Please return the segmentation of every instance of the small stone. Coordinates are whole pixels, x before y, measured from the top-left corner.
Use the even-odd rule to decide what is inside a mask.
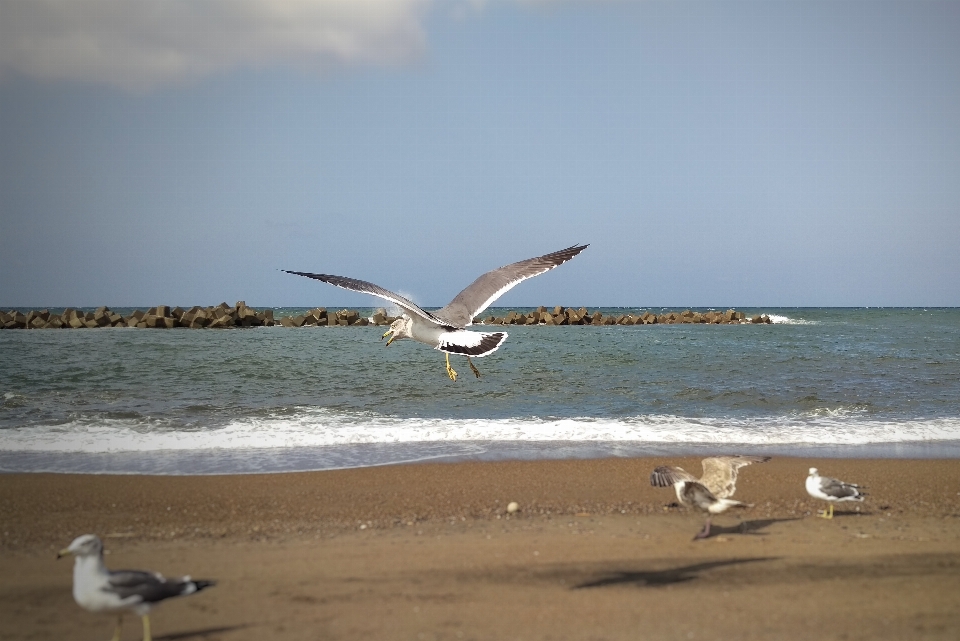
[[[512,514],[518,512],[519,510],[519,506],[517,502],[509,502],[506,509],[508,513]]]

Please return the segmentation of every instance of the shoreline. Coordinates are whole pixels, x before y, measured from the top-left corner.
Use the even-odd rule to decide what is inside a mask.
[[[517,461],[428,462],[305,472],[201,476],[14,473],[0,475],[0,522],[6,523],[2,546],[10,548],[11,541],[60,541],[82,526],[97,531],[132,531],[145,540],[172,538],[164,527],[154,532],[152,524],[162,524],[178,502],[185,514],[197,514],[191,538],[225,535],[223,528],[203,529],[219,523],[249,520],[270,505],[264,516],[285,524],[308,522],[324,530],[337,531],[357,520],[374,522],[378,527],[391,527],[411,519],[418,522],[455,515],[479,519],[502,515],[508,501],[520,502],[523,517],[585,513],[654,514],[676,499],[671,492],[648,485],[649,472],[658,465],[679,465],[698,476],[701,457],[688,456]],[[823,506],[805,493],[804,482],[809,467],[820,467],[821,473],[866,485],[870,498],[863,508],[884,506],[904,514],[960,518],[960,461],[953,459],[823,459],[782,457],[741,470],[736,498],[760,503],[750,512],[753,517],[804,516]],[[295,508],[302,502],[310,503],[309,513]]]
[[[322,472],[402,465],[480,463],[647,458],[683,458],[728,454],[768,455],[778,458],[797,458],[905,460],[960,460],[960,440],[845,444],[784,444],[761,446],[753,444],[643,444],[621,441],[527,441],[519,442],[457,441],[429,443],[433,451],[416,456],[396,454],[388,443],[260,448],[104,452],[61,452],[0,450],[0,477],[11,474],[55,474],[194,477]]]
[[[649,486],[649,472],[660,464],[679,465],[699,476],[698,456],[574,460],[428,463],[283,474],[196,476],[13,474],[0,475],[0,522],[6,571],[0,578],[0,638],[83,639],[109,635],[112,619],[88,614],[71,602],[69,564],[53,560],[55,552],[82,533],[98,533],[106,543],[108,567],[141,568],[218,580],[215,588],[161,605],[152,615],[155,639],[501,639],[664,639],[955,638],[960,629],[960,462],[953,460],[776,458],[741,470],[735,497],[755,506],[715,517],[713,537],[692,542],[704,519],[675,506],[673,490]],[[803,483],[810,465],[829,475],[867,486],[865,504],[839,504],[833,521],[813,516],[822,504],[806,495]],[[123,639],[140,639],[137,617],[128,617]],[[517,514],[505,510],[511,500],[520,504]]]

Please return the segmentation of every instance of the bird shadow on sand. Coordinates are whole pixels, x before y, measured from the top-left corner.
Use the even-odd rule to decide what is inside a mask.
[[[214,627],[178,632],[157,636],[153,636],[153,641],[177,641],[195,639],[201,639],[207,635],[218,634],[229,632],[246,628],[251,626],[248,624],[243,624],[239,625]]]
[[[755,535],[764,536],[768,533],[762,531],[774,523],[802,520],[802,517],[759,519],[744,521],[736,525],[730,526],[719,526],[715,524],[711,527],[710,535],[705,538],[712,538],[716,536],[737,534],[746,535]]]
[[[643,587],[657,587],[687,582],[698,578],[701,572],[721,567],[766,561],[779,559],[781,557],[756,557],[752,558],[741,558],[707,562],[700,563],[662,570],[636,571],[623,571],[611,573],[606,576],[573,586],[573,589],[580,589],[604,587],[626,584],[633,584]]]
[[[839,511],[835,510],[833,514],[833,518],[849,517],[864,516],[871,516],[874,514],[869,511]],[[816,512],[812,514],[819,518],[823,518]],[[822,519],[825,520],[831,520],[829,519]]]

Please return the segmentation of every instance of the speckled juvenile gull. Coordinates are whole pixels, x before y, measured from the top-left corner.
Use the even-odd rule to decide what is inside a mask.
[[[859,485],[848,483],[832,478],[819,476],[817,468],[810,468],[805,484],[808,495],[829,502],[829,510],[822,511],[818,515],[832,520],[834,512],[834,503],[848,501],[863,502],[865,495]]]
[[[688,507],[692,507],[707,514],[707,519],[703,529],[695,536],[693,540],[707,538],[710,533],[712,516],[723,512],[732,507],[738,507],[743,508],[752,507],[752,504],[748,504],[728,498],[717,498],[708,488],[696,481],[681,481],[682,488],[678,490],[678,496],[681,504]]]
[[[57,559],[69,554],[75,557],[73,576],[73,596],[78,605],[92,613],[114,613],[118,615],[113,641],[119,641],[124,610],[129,610],[142,617],[144,641],[151,641],[149,614],[151,608],[165,599],[192,594],[214,585],[215,581],[203,580],[193,580],[188,576],[172,579],[168,579],[157,573],[137,570],[125,570],[111,571],[106,568],[103,559],[103,546],[101,540],[92,533],[77,538],[57,555]]]
[[[589,245],[576,245],[556,252],[510,264],[483,274],[461,292],[446,306],[433,312],[428,312],[401,295],[369,282],[340,276],[283,270],[288,273],[319,280],[338,287],[380,297],[400,307],[405,314],[393,322],[383,337],[393,334],[386,344],[407,337],[446,353],[446,370],[451,380],[457,380],[457,373],[450,365],[449,354],[464,355],[476,377],[481,375],[469,358],[486,356],[496,351],[508,336],[505,332],[475,332],[464,329],[473,323],[473,319],[506,292],[521,282],[550,270],[568,261],[584,250]]]
[[[650,484],[657,487],[674,487],[680,505],[697,509],[707,514],[707,519],[703,530],[695,536],[695,540],[709,536],[712,516],[723,512],[732,507],[750,507],[750,505],[730,499],[735,492],[739,468],[754,463],[762,463],[770,460],[770,456],[755,456],[731,455],[704,458],[702,462],[703,474],[700,480],[678,466],[660,466],[654,469],[650,477]]]

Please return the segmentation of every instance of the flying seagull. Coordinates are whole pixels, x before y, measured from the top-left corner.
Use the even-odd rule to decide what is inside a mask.
[[[703,475],[698,479],[682,468],[671,466],[662,466],[655,468],[651,474],[650,483],[656,487],[665,487],[674,486],[677,493],[678,501],[682,502],[681,497],[682,486],[684,482],[694,481],[698,482],[708,489],[716,498],[728,498],[735,493],[738,470],[742,467],[755,463],[762,463],[768,461],[772,457],[766,456],[729,455],[725,456],[708,457],[702,460]]]
[[[860,489],[859,485],[847,483],[833,478],[821,477],[818,472],[817,468],[810,468],[805,484],[808,495],[829,502],[829,510],[818,511],[818,516],[829,519],[833,518],[834,502],[851,501],[863,502],[865,495]]]
[[[78,605],[92,613],[117,612],[118,616],[113,641],[119,641],[124,610],[129,610],[141,616],[143,624],[143,641],[151,641],[149,614],[151,607],[168,598],[192,594],[216,584],[212,580],[193,580],[188,576],[168,580],[158,573],[134,570],[111,571],[106,568],[103,559],[103,544],[96,535],[88,534],[76,538],[69,546],[58,553],[57,559],[69,554],[75,556],[73,583],[73,596]]]
[[[472,371],[479,378],[480,374],[470,357],[483,357],[496,351],[509,335],[503,332],[474,332],[464,329],[472,323],[474,318],[505,293],[521,282],[550,270],[568,261],[584,250],[589,245],[576,245],[556,252],[510,264],[484,274],[462,291],[447,306],[432,312],[427,312],[407,298],[369,282],[340,276],[283,270],[288,273],[315,279],[346,289],[380,297],[400,307],[405,313],[393,322],[381,339],[393,334],[386,343],[387,347],[396,340],[410,338],[446,353],[446,371],[451,380],[457,381],[457,372],[451,367],[449,357],[451,353],[465,356]]]

